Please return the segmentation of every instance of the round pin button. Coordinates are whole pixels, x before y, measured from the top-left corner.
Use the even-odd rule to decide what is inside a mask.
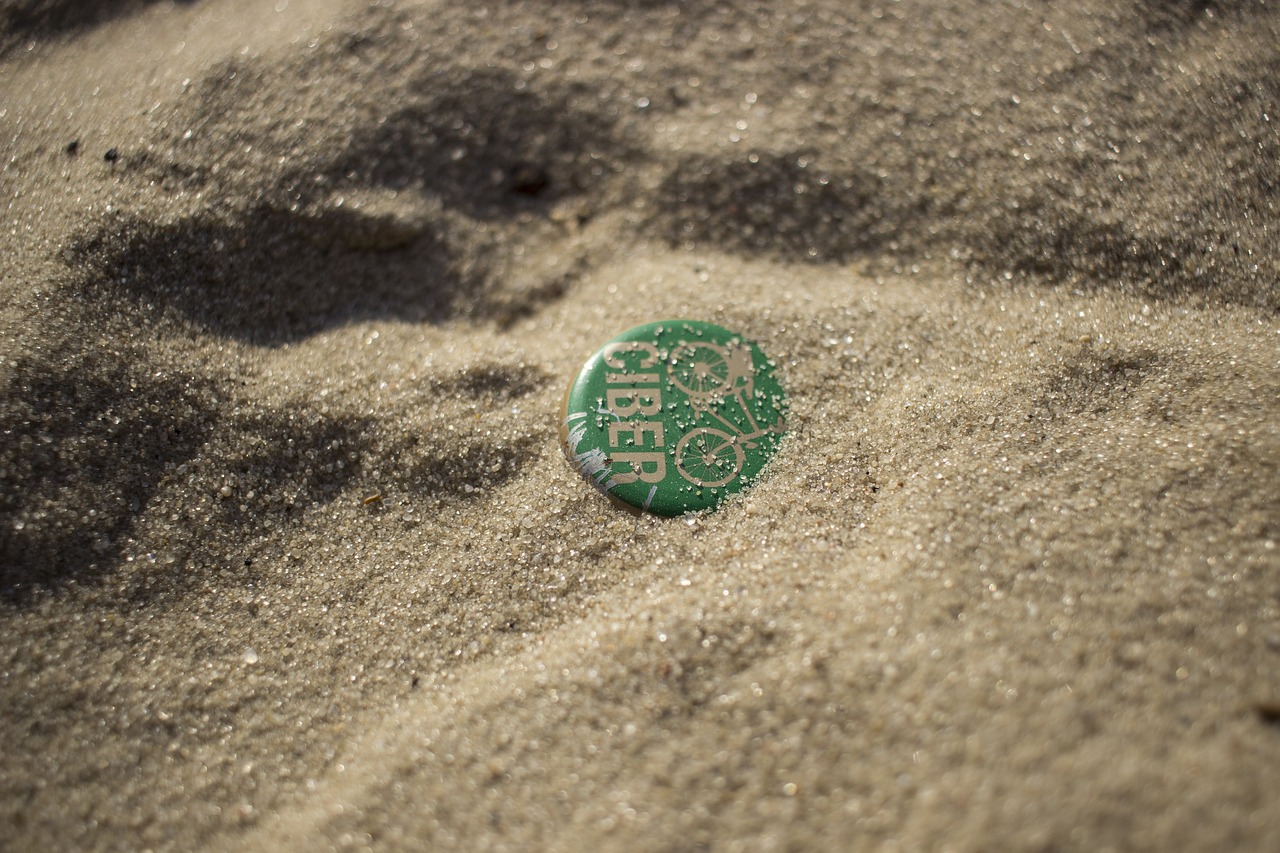
[[[776,452],[785,433],[787,401],[770,362],[757,345],[724,328],[704,322],[671,319],[635,327],[610,340],[584,365],[566,394],[561,431],[566,454],[581,475],[612,499],[659,515],[674,516],[715,507],[728,496],[749,486]]]

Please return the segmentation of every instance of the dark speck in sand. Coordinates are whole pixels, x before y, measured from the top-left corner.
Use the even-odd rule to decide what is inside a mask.
[[[538,196],[546,190],[550,182],[547,172],[540,167],[530,164],[520,164],[512,169],[510,188],[515,193],[532,197]]]
[[[78,153],[79,139],[74,139],[65,146],[65,153],[72,156],[76,155]]]
[[[114,162],[118,160],[119,154],[117,149],[111,148],[106,151],[104,155],[104,160],[107,162]]]
[[[1272,701],[1270,702],[1261,702],[1255,705],[1254,709],[1260,720],[1265,723],[1275,726],[1280,726],[1280,701]]]

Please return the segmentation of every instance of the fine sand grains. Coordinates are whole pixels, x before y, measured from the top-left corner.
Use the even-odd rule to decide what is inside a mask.
[[[0,714],[0,846],[21,849],[1189,849],[1279,848],[1280,682],[1280,208],[1280,11],[1271,3],[720,2],[67,2],[0,2],[0,190]],[[792,404],[792,434],[756,487],[715,514],[671,520],[626,515],[577,478],[558,450],[556,418],[566,383],[599,344],[631,325],[668,317],[700,318],[742,331],[773,357]]]

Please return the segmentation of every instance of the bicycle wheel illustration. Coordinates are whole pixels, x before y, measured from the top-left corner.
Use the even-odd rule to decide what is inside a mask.
[[[672,382],[694,400],[715,400],[732,390],[732,385],[735,378],[728,352],[719,346],[702,343],[693,343],[679,346],[671,353],[669,371]]]
[[[684,435],[676,445],[675,462],[677,469],[684,478],[695,485],[703,487],[716,487],[723,486],[732,481],[742,469],[744,462],[744,451],[730,434],[714,428],[698,428]]]

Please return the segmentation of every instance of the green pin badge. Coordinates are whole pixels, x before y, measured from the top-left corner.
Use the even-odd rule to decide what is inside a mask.
[[[561,433],[568,458],[587,480],[612,499],[659,515],[674,516],[715,507],[726,497],[750,485],[777,450],[785,433],[787,402],[772,365],[757,345],[722,327],[703,322],[672,320],[637,326],[612,339],[587,361],[566,394]]]

